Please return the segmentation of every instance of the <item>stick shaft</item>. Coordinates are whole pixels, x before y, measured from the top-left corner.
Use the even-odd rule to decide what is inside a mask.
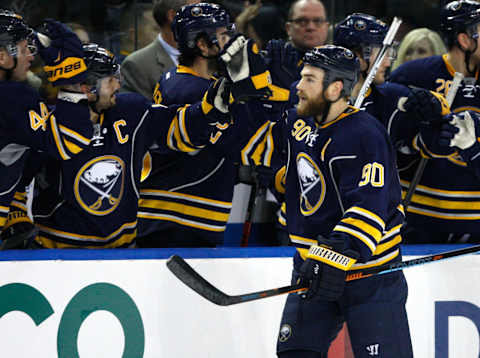
[[[290,293],[305,291],[307,288],[298,284],[286,286],[249,293],[231,296],[224,293],[207,281],[179,256],[173,255],[167,262],[167,266],[172,273],[181,281],[197,293],[211,302],[223,306],[227,306],[280,295]],[[346,281],[351,281],[393,272],[416,266],[460,256],[474,253],[480,251],[480,245],[477,245],[469,247],[414,259],[400,262],[389,263],[376,267],[356,270],[348,272],[346,277]]]
[[[383,45],[380,51],[377,56],[375,61],[366,78],[355,101],[354,107],[359,108],[361,107],[367,91],[372,83],[375,76],[383,61],[388,49],[392,44],[395,36],[402,22],[402,20],[396,17],[395,17],[392,22],[386,35],[383,41]]]

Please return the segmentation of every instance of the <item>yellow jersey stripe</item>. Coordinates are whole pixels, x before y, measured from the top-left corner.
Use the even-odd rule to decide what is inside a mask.
[[[163,190],[151,189],[145,189],[140,191],[141,194],[146,195],[156,196],[163,197],[167,197],[181,199],[204,204],[209,205],[217,206],[229,209],[233,208],[232,207],[232,202],[227,202],[216,200],[206,198],[183,193],[173,192]]]
[[[61,124],[59,124],[60,132],[73,138],[79,142],[86,145],[89,145],[91,140],[86,138],[77,132],[74,131],[66,127]]]
[[[396,235],[392,240],[387,242],[383,244],[378,245],[374,253],[374,255],[379,255],[383,253],[393,247],[401,243],[402,239],[401,235]]]
[[[81,235],[67,232],[55,229],[38,224],[37,225],[40,230],[50,234],[68,239],[72,239],[73,240],[78,239],[82,241],[86,240],[95,241],[107,241],[111,239],[120,234],[122,230],[129,229],[135,229],[137,224],[137,220],[133,222],[125,223],[112,233],[108,236],[104,237],[85,235]]]
[[[181,225],[192,227],[209,231],[221,232],[225,231],[226,226],[217,226],[205,224],[198,222],[168,215],[156,214],[146,212],[142,212],[138,211],[137,217],[145,219],[161,220],[174,222]]]
[[[372,255],[376,248],[376,247],[375,243],[368,237],[359,232],[354,230],[350,228],[345,227],[338,224],[337,224],[334,229],[333,231],[344,232],[353,236],[357,238],[361,241],[372,251]]]
[[[383,230],[385,230],[385,223],[379,216],[372,212],[363,208],[354,206],[345,211],[347,213],[351,212],[367,218],[377,223],[382,229]]]
[[[98,248],[99,246],[91,245],[75,245],[58,242],[48,238],[44,236],[38,235],[35,239],[42,247],[49,248]],[[117,240],[108,244],[100,246],[103,248],[113,248],[126,245],[132,243],[135,238],[137,234],[135,229],[135,232],[133,233],[123,235]]]
[[[382,236],[382,232],[376,228],[371,225],[368,224],[361,220],[350,217],[349,217],[342,219],[341,222],[354,226],[361,230],[370,236],[374,238],[377,243],[381,240]]]
[[[143,199],[139,207],[146,208],[161,209],[166,211],[170,211],[182,214],[201,218],[205,218],[211,220],[221,221],[225,222],[228,221],[229,213],[221,213],[210,210],[195,207],[177,203],[167,201]]]

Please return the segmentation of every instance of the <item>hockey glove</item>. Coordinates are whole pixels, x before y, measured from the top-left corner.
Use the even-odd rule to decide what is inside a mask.
[[[273,84],[288,90],[294,82],[300,79],[300,73],[302,66],[301,55],[291,43],[280,40],[270,40],[267,44],[264,55],[265,62],[271,74]]]
[[[51,41],[48,46],[43,46],[47,44],[40,35],[37,42],[38,52],[45,63],[44,70],[46,72],[48,80],[55,86],[80,83],[86,79],[87,73],[87,69],[84,60],[84,54],[81,42],[75,33],[69,29],[66,25],[48,18],[40,29],[40,33],[45,34]]]
[[[268,86],[271,83],[270,76],[263,58],[259,52],[258,45],[251,39],[247,40],[243,35],[236,34],[225,46],[220,55],[220,58],[225,64],[229,79],[233,82],[232,91],[232,95],[235,101],[243,101],[252,98],[260,98],[267,99],[272,93]]]
[[[222,77],[215,81],[208,89],[203,98],[201,105],[202,111],[210,124],[224,123],[228,123],[232,120],[229,112],[230,92],[231,83],[227,79]]]
[[[398,107],[401,111],[411,113],[417,121],[417,125],[419,133],[414,140],[414,147],[421,151],[423,156],[431,158],[446,157],[455,153],[455,150],[447,146],[442,145],[443,139],[442,126],[449,121],[446,116],[450,113],[450,109],[444,97],[435,92],[419,88],[412,88],[409,96],[400,98],[398,103]]]
[[[0,246],[0,250],[13,249],[21,249],[28,248],[30,243],[35,237],[37,233],[37,229],[28,217],[25,211],[16,210],[10,212],[8,215],[7,222],[0,235],[1,244]]]
[[[480,155],[480,144],[477,138],[479,137],[479,131],[478,127],[480,123],[479,120],[479,116],[476,112],[470,111],[465,111],[453,114],[448,116],[449,122],[443,125],[442,128],[444,133],[443,138],[444,136],[443,144],[448,143],[448,146],[458,148],[462,159],[466,161],[470,161],[476,158]]]
[[[332,239],[318,238],[318,245],[311,246],[304,262],[300,268],[300,276],[299,283],[303,283],[309,287],[304,296],[307,300],[316,297],[326,301],[336,301],[341,297],[344,291],[346,274],[359,256],[355,251],[344,249],[344,239]]]

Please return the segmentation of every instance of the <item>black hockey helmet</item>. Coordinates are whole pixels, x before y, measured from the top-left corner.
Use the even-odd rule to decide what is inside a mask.
[[[36,52],[34,48],[30,47],[33,42],[33,31],[25,22],[21,16],[9,10],[0,9],[0,47],[5,48],[10,55],[15,57],[17,54],[17,43],[23,40],[29,40],[30,45],[29,47],[32,53]]]
[[[362,13],[355,13],[348,16],[337,25],[334,30],[333,44],[345,47],[352,50],[357,50],[361,51],[365,60],[369,62],[372,46],[377,46],[381,47],[389,28],[385,23],[373,16]],[[391,53],[391,57],[395,55],[395,53]]]
[[[87,78],[86,83],[93,85],[95,85],[99,79],[110,76],[120,77],[120,67],[113,53],[95,43],[83,44],[84,60],[87,67]]]
[[[224,8],[217,4],[203,3],[188,5],[184,6],[177,12],[172,24],[172,30],[176,41],[181,52],[192,50],[196,48],[196,41],[201,34],[205,34],[214,45],[217,41],[215,33],[217,28],[221,27],[225,27],[229,30],[233,30],[234,26],[230,21],[230,16]]]
[[[456,41],[456,35],[463,32],[467,33],[475,39],[479,37],[475,26],[480,22],[480,2],[471,0],[457,0],[449,3],[442,8],[440,16],[440,29],[449,47]]]
[[[345,96],[349,96],[358,79],[360,68],[359,60],[351,50],[340,46],[332,45],[326,45],[322,46],[316,47],[306,52],[303,60],[304,64],[320,68],[325,71],[325,75],[323,83],[325,90],[333,81],[341,80],[344,86],[343,90]]]
[[[334,43],[339,46],[342,46],[350,49],[360,45],[368,45],[373,44],[378,45],[382,45],[384,38],[388,31],[388,27],[385,23],[370,15],[362,13],[355,13],[346,17],[345,19],[335,26],[334,35]]]

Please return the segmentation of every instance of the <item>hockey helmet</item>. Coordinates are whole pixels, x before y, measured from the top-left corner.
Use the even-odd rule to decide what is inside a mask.
[[[443,32],[458,32],[463,30],[471,25],[476,24],[480,22],[480,2],[469,0],[452,1],[442,8],[440,17],[441,21],[440,27]]]
[[[194,49],[196,46],[196,39],[202,34],[206,34],[212,43],[216,44],[216,29],[220,27],[225,27],[229,30],[233,30],[234,25],[230,23],[230,17],[225,9],[217,4],[203,3],[188,5],[184,6],[177,12],[172,24],[172,29],[174,36],[179,48],[182,52]]]
[[[359,48],[362,50],[364,58],[368,61],[370,58],[372,46],[381,46],[389,28],[385,23],[370,15],[362,13],[355,13],[348,16],[335,27],[333,44],[355,50]],[[395,51],[390,53],[391,60],[395,55]]]
[[[316,47],[306,52],[303,61],[305,65],[308,65],[323,69],[325,72],[324,83],[324,90],[331,83],[338,80],[342,80],[344,88],[343,90],[345,96],[349,96],[358,79],[360,68],[359,60],[351,50],[340,46],[332,45],[325,45],[323,46]]]
[[[102,47],[93,43],[83,44],[84,60],[87,67],[87,83],[92,84],[96,84],[97,80],[109,76],[114,76],[119,78],[120,74],[120,67],[113,53]]]
[[[25,22],[21,16],[9,10],[0,9],[0,46],[6,49],[11,56],[17,56],[17,43],[23,40],[29,40],[29,48],[33,55],[36,51],[36,48],[32,47],[33,41],[33,31]]]

